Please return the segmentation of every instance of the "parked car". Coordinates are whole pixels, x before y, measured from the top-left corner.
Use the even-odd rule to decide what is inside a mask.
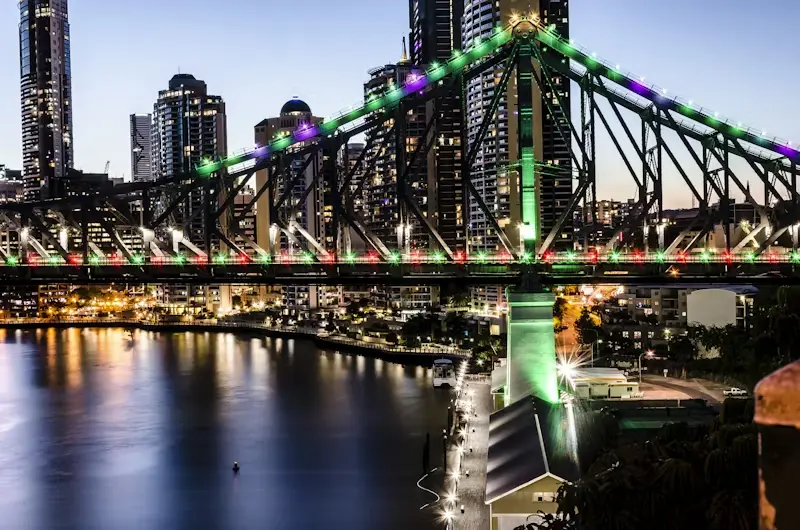
[[[724,396],[735,397],[744,397],[748,395],[748,393],[746,390],[734,387],[733,387],[728,390],[723,391]]]

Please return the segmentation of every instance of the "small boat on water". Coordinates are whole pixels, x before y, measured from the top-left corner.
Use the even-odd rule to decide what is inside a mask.
[[[447,387],[456,387],[456,379],[455,368],[452,360],[444,358],[433,360],[433,384],[434,388]]]

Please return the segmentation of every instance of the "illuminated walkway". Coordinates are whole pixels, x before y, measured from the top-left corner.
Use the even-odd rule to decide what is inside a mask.
[[[466,380],[461,399],[472,403],[472,410],[464,438],[463,447],[463,456],[459,456],[458,444],[454,444],[448,455],[448,474],[458,469],[460,460],[460,472],[457,481],[451,474],[446,481],[445,493],[456,491],[457,501],[448,504],[448,497],[443,495],[444,504],[450,506],[450,511],[453,515],[452,530],[486,530],[490,524],[489,507],[485,505],[486,471],[488,452],[489,418],[492,411],[492,398],[490,392],[490,384],[488,379],[477,380]],[[460,513],[463,505],[464,513]],[[457,433],[457,440],[461,440]]]

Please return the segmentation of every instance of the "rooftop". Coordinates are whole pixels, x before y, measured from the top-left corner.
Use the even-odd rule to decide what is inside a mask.
[[[562,403],[550,404],[535,397],[528,397],[492,414],[490,418],[486,490],[486,503],[489,504],[545,476],[551,476],[564,481],[576,481],[579,477],[579,469],[567,433],[568,420],[566,407]]]

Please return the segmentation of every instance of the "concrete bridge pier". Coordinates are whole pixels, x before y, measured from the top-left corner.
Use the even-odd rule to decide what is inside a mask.
[[[533,395],[548,402],[557,402],[559,398],[557,382],[555,336],[553,325],[553,305],[556,297],[550,292],[540,292],[508,289],[507,296],[509,305],[508,318],[507,375],[505,397],[505,406],[510,405],[526,396]]]

